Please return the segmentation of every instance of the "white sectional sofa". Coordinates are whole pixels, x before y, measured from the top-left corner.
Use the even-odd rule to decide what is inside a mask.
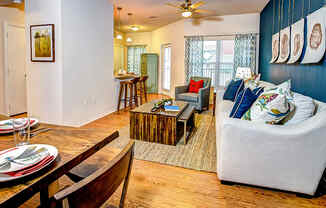
[[[217,171],[218,177],[221,181],[230,182],[260,186],[310,195],[314,195],[326,166],[326,104],[318,101],[314,101],[317,107],[315,115],[309,119],[299,124],[286,126],[280,125],[257,124],[252,122],[238,119],[228,118],[233,105],[232,101],[225,101],[222,99],[224,92],[219,90],[217,98],[216,115],[217,149]],[[263,85],[274,86],[270,82]]]

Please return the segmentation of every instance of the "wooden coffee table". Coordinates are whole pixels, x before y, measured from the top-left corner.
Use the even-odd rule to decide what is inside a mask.
[[[180,111],[176,112],[165,112],[164,110],[160,110],[155,112],[150,112],[156,102],[159,100],[157,100],[145,104],[141,106],[130,111],[130,138],[133,139],[149,142],[159,143],[169,145],[176,145],[178,141],[180,133],[183,133],[183,127],[182,123],[178,122],[179,117],[180,117],[189,104],[185,102],[181,101],[174,101],[174,105],[180,106]]]

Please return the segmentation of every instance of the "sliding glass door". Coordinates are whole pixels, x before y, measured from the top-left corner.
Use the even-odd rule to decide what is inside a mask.
[[[202,76],[212,78],[212,85],[216,88],[225,86],[227,81],[231,80],[233,78],[234,64],[233,59],[234,61],[234,40],[205,40],[203,46],[203,69]]]
[[[162,49],[163,55],[162,66],[162,86],[163,90],[170,91],[171,85],[171,45],[163,45]]]

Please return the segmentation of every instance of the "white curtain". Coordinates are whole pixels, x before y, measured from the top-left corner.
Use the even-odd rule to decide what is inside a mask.
[[[127,60],[128,66],[127,64],[128,72],[132,72],[138,74],[140,74],[141,68],[141,55],[144,53],[146,53],[146,46],[129,46],[127,52]]]

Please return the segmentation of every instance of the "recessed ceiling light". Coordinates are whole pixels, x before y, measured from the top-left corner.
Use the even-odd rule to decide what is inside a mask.
[[[132,42],[132,40],[129,36],[126,40],[128,42]]]

